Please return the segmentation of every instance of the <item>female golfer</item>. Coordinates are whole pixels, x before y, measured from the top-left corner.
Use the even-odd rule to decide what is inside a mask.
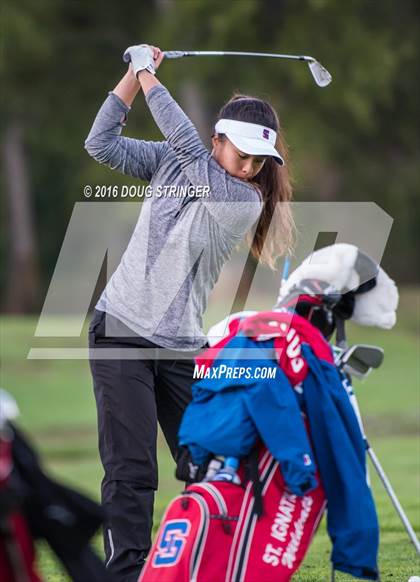
[[[156,438],[158,420],[176,462],[180,460],[177,451],[177,432],[184,409],[190,400],[194,366],[192,357],[207,343],[201,327],[208,296],[233,248],[252,230],[251,250],[258,259],[269,264],[289,246],[293,225],[288,202],[291,198],[285,146],[279,133],[278,119],[271,106],[259,99],[236,95],[221,110],[212,139],[211,154],[204,146],[194,126],[155,75],[164,55],[159,48],[141,45],[128,48],[124,55],[130,69],[107,98],[98,113],[85,145],[90,155],[99,162],[127,174],[149,182],[153,195],[145,200],[134,232],[118,267],[110,279],[97,305],[90,329],[91,366],[98,414],[99,450],[105,473],[102,485],[102,501],[106,514],[105,541],[106,563],[119,581],[136,582],[150,546],[154,492],[157,488]],[[132,103],[141,88],[147,104],[166,141],[153,142],[121,137],[121,131]],[[278,201],[282,203],[270,245],[263,245]],[[108,348],[113,348],[113,357],[107,357]]]

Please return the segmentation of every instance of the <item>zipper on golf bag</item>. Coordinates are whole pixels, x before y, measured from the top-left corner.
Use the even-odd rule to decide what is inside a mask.
[[[193,492],[188,492],[184,497],[183,503],[188,502],[188,498],[193,499],[200,505],[203,511],[203,526],[199,530],[199,534],[197,537],[192,553],[192,557],[190,565],[190,581],[196,580],[196,576],[200,563],[209,527],[210,516],[207,505],[200,495]]]
[[[274,475],[275,470],[278,468],[278,464],[272,456],[267,450],[258,467],[258,460],[256,466],[261,472],[261,477],[255,475],[252,467],[254,463],[253,452],[250,456],[250,478],[247,488],[247,493],[250,500],[244,499],[243,507],[244,511],[241,514],[237,531],[239,534],[235,545],[235,539],[232,545],[231,554],[226,575],[226,582],[241,582],[243,571],[246,562],[246,558],[249,553],[249,543],[251,540],[251,533],[255,527],[256,522],[261,516],[263,512],[263,496]],[[254,496],[251,495],[251,490],[253,490]],[[257,478],[258,484],[255,483]]]

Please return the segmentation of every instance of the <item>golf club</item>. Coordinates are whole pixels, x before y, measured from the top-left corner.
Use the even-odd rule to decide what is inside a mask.
[[[325,87],[330,84],[332,77],[330,73],[314,58],[310,56],[302,55],[277,54],[273,53],[246,52],[229,51],[164,51],[165,58],[172,59],[190,56],[240,56],[274,58],[279,58],[303,61],[307,63],[311,73],[316,83],[320,87]]]

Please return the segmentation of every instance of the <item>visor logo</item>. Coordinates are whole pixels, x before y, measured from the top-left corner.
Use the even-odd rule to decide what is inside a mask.
[[[269,130],[267,129],[263,129],[262,137],[265,139],[269,139]]]

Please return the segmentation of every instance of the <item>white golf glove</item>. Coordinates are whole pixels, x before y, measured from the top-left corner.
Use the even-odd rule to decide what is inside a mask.
[[[149,45],[142,44],[139,45],[128,47],[124,53],[123,57],[123,61],[127,63],[131,61],[133,69],[135,76],[142,70],[146,70],[155,75],[154,61],[153,56],[153,52]]]

